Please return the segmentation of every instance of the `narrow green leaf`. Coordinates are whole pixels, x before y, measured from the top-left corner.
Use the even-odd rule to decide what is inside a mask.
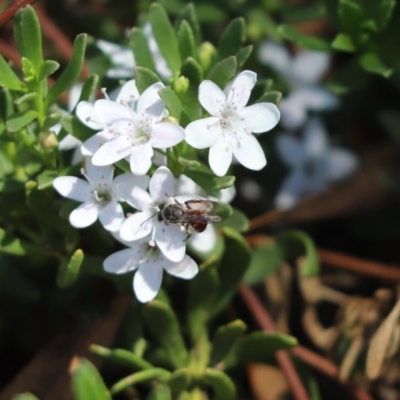
[[[37,178],[38,186],[38,190],[42,190],[46,189],[52,185],[54,179],[59,176],[59,172],[55,170],[44,170]]]
[[[150,391],[151,392],[147,395],[146,400],[172,400],[171,389],[166,385],[158,385]]]
[[[134,54],[135,60],[136,65],[142,67],[146,68],[152,71],[155,71],[155,68],[153,56],[149,48],[148,42],[147,38],[141,29],[136,27],[131,30],[129,38],[129,44]]]
[[[5,177],[5,176],[13,174],[15,171],[15,166],[13,161],[6,150],[6,148],[2,149],[0,149],[0,176]]]
[[[343,51],[348,52],[353,52],[356,50],[356,46],[353,41],[352,37],[344,33],[339,33],[335,38],[332,43],[332,48]]]
[[[363,11],[360,2],[357,0],[339,0],[338,10],[338,14],[341,26],[346,33],[354,34],[358,31],[363,18]]]
[[[20,130],[30,123],[35,119],[38,117],[38,113],[36,111],[32,110],[27,110],[25,111],[19,112],[14,114],[10,116],[6,124],[6,127],[9,132],[16,132]]]
[[[230,323],[219,327],[214,335],[212,342],[212,346],[211,361],[213,365],[219,362],[224,359],[235,344],[241,335],[247,330],[247,326],[242,320],[236,320]]]
[[[94,96],[97,85],[99,80],[99,76],[95,74],[91,74],[86,80],[83,85],[78,103],[81,101],[90,101]]]
[[[201,107],[198,98],[198,88],[200,84],[203,80],[203,73],[201,67],[198,63],[194,58],[189,57],[182,65],[181,71],[181,75],[189,79],[189,87],[183,98],[183,103],[185,111],[189,116],[193,120],[198,119],[201,115]]]
[[[140,94],[144,92],[147,88],[153,84],[161,81],[157,74],[149,69],[142,67],[137,66],[139,67],[135,67],[135,73],[136,85]]]
[[[13,396],[12,400],[40,400],[37,397],[30,393],[22,393],[24,394],[20,394]]]
[[[204,382],[210,386],[211,386],[214,395],[213,398],[215,400],[236,400],[236,388],[234,384],[230,378],[226,374],[221,371],[211,368],[207,368],[204,375]]]
[[[113,395],[121,392],[138,383],[142,383],[152,381],[158,381],[165,382],[170,378],[171,374],[170,372],[164,369],[160,368],[154,368],[134,373],[117,382],[111,387],[110,392]]]
[[[382,1],[372,2],[371,1],[373,7],[374,7],[374,12],[376,8],[376,10],[373,14],[378,25],[379,30],[383,30],[386,26],[389,20],[393,13],[394,9],[396,5],[396,0],[380,0]]]
[[[330,45],[328,41],[315,37],[305,35],[301,33],[292,27],[288,25],[283,24],[278,27],[278,31],[282,36],[284,38],[295,43],[300,46],[307,49],[319,51],[330,51]]]
[[[143,307],[142,312],[145,323],[151,335],[156,343],[166,352],[169,357],[171,365],[175,368],[183,367],[187,361],[188,355],[180,330],[180,326],[173,310],[166,304],[156,300],[155,300]]]
[[[283,260],[281,248],[275,243],[270,243],[261,246],[254,250],[252,256],[250,264],[245,274],[244,281],[249,284],[255,284],[267,278],[269,274],[273,272],[279,268]]]
[[[59,69],[60,65],[59,63],[53,60],[45,60],[40,66],[39,72],[38,75],[38,81],[40,81],[46,78],[50,75],[52,74]]]
[[[234,55],[223,60],[218,63],[212,68],[208,74],[207,78],[215,83],[222,89],[224,89],[228,83],[233,77],[236,73],[237,65],[236,57]]]
[[[81,358],[73,368],[72,375],[72,388],[75,400],[112,400],[112,399],[99,373],[94,365],[89,361],[87,359]]]
[[[22,82],[14,72],[11,67],[0,54],[0,86],[13,90],[26,92],[27,88],[26,85]]]
[[[191,380],[191,376],[187,368],[180,368],[182,369],[175,370],[171,375],[167,383],[169,383],[168,384],[171,390],[173,400],[174,399],[178,398],[179,395],[185,390],[189,387]]]
[[[383,76],[384,78],[388,78],[393,74],[393,69],[388,68],[379,57],[376,53],[370,52],[366,52],[360,56],[359,62],[362,67],[365,71]]]
[[[154,3],[151,7],[149,13],[149,20],[151,24],[153,33],[162,55],[175,76],[177,76],[181,67],[179,48],[177,37],[175,32],[170,22],[167,14],[164,8],[160,4]]]
[[[233,19],[226,28],[221,37],[219,41],[218,48],[218,54],[219,60],[225,59],[230,56],[234,56],[241,50],[246,38],[246,26],[244,18],[240,17],[239,18]]]
[[[239,233],[229,228],[224,228],[223,231],[225,242],[225,250],[218,271],[220,282],[218,293],[216,297],[212,311],[215,315],[217,313],[227,306],[236,292],[238,287],[251,260],[251,251],[247,243]]]
[[[35,92],[30,92],[20,97],[13,102],[17,105],[23,104],[23,103],[35,100],[39,95],[39,93]]]
[[[138,355],[132,352],[125,349],[110,349],[97,345],[91,345],[90,348],[91,352],[97,355],[106,360],[108,360],[124,366],[129,367],[135,370],[141,370],[150,369],[154,368],[153,365]]]
[[[282,98],[282,93],[277,91],[271,91],[266,93],[265,93],[255,102],[258,103],[265,102],[274,104],[278,107]]]
[[[307,277],[318,275],[319,271],[319,260],[317,252],[311,237],[304,232],[299,230],[290,230],[284,232],[277,237],[277,242],[282,251],[283,257],[290,258],[294,258],[304,254],[304,259],[301,264],[301,272],[302,276]]]
[[[200,30],[200,26],[196,13],[195,8],[193,3],[188,3],[183,9],[180,13],[175,23],[176,28],[179,28],[184,20],[188,22],[190,26],[194,36],[196,46],[200,45],[200,37],[201,33]]]
[[[42,46],[42,40],[39,20],[33,8],[29,5],[28,5],[17,12],[14,18],[14,35],[20,55],[28,59],[32,64],[36,73],[36,76],[38,76],[43,59]]]
[[[71,133],[75,137],[82,141],[82,142],[88,139],[93,135],[94,131],[85,125],[74,115],[64,115],[61,120],[61,125],[65,131]]]
[[[220,177],[215,176],[209,168],[202,164],[197,167],[188,168],[185,170],[185,174],[199,185],[203,189],[208,193],[217,192],[222,189],[233,186],[235,181],[235,177],[227,175],[228,176]]]
[[[251,54],[253,49],[253,45],[249,45],[239,50],[239,52],[235,54],[237,61],[237,68],[240,69],[245,63],[248,59]]]
[[[9,254],[16,256],[21,256],[26,254],[26,251],[21,241],[16,237],[15,237],[9,233],[7,233],[4,229],[0,228],[0,252],[6,253]]]
[[[46,106],[48,107],[60,94],[66,90],[71,87],[74,82],[79,76],[84,62],[84,58],[86,46],[87,34],[81,34],[76,37],[74,42],[73,53],[71,58],[67,66],[50,90],[46,98]]]
[[[178,31],[178,40],[180,53],[182,62],[183,62],[189,57],[195,58],[196,52],[196,47],[194,35],[192,31],[191,27],[188,22],[184,20],[181,24]]]
[[[170,87],[166,87],[166,88],[160,91],[159,94],[161,98],[164,102],[171,116],[176,118],[179,122],[181,119],[181,117],[184,112],[184,110],[182,104],[180,100],[176,94]]]
[[[249,221],[245,214],[239,210],[235,208],[232,208],[231,211],[230,215],[225,218],[223,218],[221,222],[215,224],[215,227],[219,229],[226,227],[230,228],[239,232],[245,232],[248,230],[249,226]],[[217,208],[217,212],[219,216],[218,210]]]
[[[64,288],[69,286],[73,284],[77,280],[82,263],[84,259],[84,254],[81,249],[77,249],[71,257],[69,261],[67,260],[62,260],[58,273],[57,278],[57,283],[59,287]]]

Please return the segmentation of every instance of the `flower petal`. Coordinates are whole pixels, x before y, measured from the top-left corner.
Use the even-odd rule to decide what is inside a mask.
[[[276,142],[276,146],[278,154],[284,163],[291,167],[299,166],[306,161],[307,155],[304,143],[297,139],[287,134],[282,134],[277,137]]]
[[[160,289],[162,280],[163,270],[159,263],[152,260],[148,259],[145,263],[140,266],[134,277],[133,284],[133,289],[137,297],[140,302],[145,303],[154,299]]]
[[[106,230],[110,231],[115,232],[120,230],[121,225],[125,219],[123,210],[121,205],[117,201],[113,201],[100,209],[99,215],[99,219],[102,224]]]
[[[113,179],[114,171],[114,167],[111,165],[102,166],[98,166],[93,164],[89,157],[86,161],[85,168],[87,176],[93,188],[104,190],[111,190],[111,184]]]
[[[167,259],[160,260],[162,266],[169,274],[182,279],[192,279],[198,272],[198,266],[196,262],[192,258],[187,255],[185,255],[182,261],[178,262],[173,262]]]
[[[215,117],[210,117],[198,120],[197,120],[188,124],[185,130],[185,140],[192,146],[198,149],[202,149],[207,148],[213,146],[218,138],[222,133],[221,126],[220,128],[219,118]]]
[[[209,156],[209,161],[210,167],[214,173],[218,176],[224,176],[228,170],[229,167],[232,161],[232,149],[230,145],[226,143],[224,136],[220,135],[216,141],[215,144],[210,147]]]
[[[325,156],[329,148],[328,137],[325,127],[322,122],[319,118],[314,117],[310,119],[305,127],[304,132],[304,141],[306,150],[308,157],[321,157]]]
[[[63,151],[70,150],[82,145],[82,144],[81,140],[77,139],[77,138],[70,134],[67,134],[59,143],[59,150]]]
[[[299,91],[293,91],[290,95],[282,100],[280,104],[281,120],[281,124],[287,129],[292,130],[298,128],[305,123],[307,116],[307,111],[305,106],[302,100],[299,96]]]
[[[133,174],[138,175],[143,175],[147,173],[151,166],[152,162],[151,160],[154,153],[150,143],[148,142],[143,144],[134,146],[131,147],[130,157],[129,162],[130,160],[130,167]]]
[[[122,274],[136,269],[140,260],[143,256],[143,254],[138,254],[138,250],[141,247],[135,248],[134,247],[119,251],[110,255],[104,260],[103,265],[104,270],[108,272],[118,274]]]
[[[305,107],[313,111],[319,111],[330,110],[336,108],[339,104],[339,97],[328,90],[322,87],[314,86],[307,86],[296,91],[296,95]]]
[[[183,140],[185,136],[185,132],[183,128],[177,124],[165,122],[161,122],[153,125],[150,139],[151,146],[154,148],[165,148],[172,147],[179,143]]]
[[[131,152],[132,146],[130,140],[125,136],[116,136],[102,145],[94,154],[92,160],[92,164],[99,166],[103,166],[112,164],[128,156]]]
[[[110,140],[114,138],[115,136],[106,130],[102,130],[104,131],[99,132],[88,139],[83,143],[81,147],[81,151],[83,156],[93,156],[94,153],[105,143]]]
[[[53,184],[54,188],[63,196],[77,201],[84,202],[91,198],[91,187],[89,183],[83,180],[76,177],[68,176],[61,177],[54,178]]]
[[[281,186],[275,199],[275,206],[280,209],[284,210],[288,210],[294,207],[298,203],[301,198],[310,192],[310,185],[308,180],[301,170],[295,170],[287,176],[283,182]]]
[[[112,185],[113,185],[113,192],[117,194],[118,198],[118,200],[123,201],[125,201],[123,197],[122,198],[119,192],[118,187],[121,184],[127,185],[127,186],[132,188],[136,186],[137,186],[145,190],[148,187],[150,178],[146,175],[142,176],[138,176],[134,175],[131,173],[126,173],[118,176],[114,178]]]
[[[245,134],[238,134],[238,141],[233,143],[233,152],[238,161],[244,166],[252,170],[260,170],[266,166],[266,160],[264,152],[261,146],[257,140],[253,135]]]
[[[279,43],[269,41],[265,41],[258,47],[258,58],[261,63],[269,65],[275,69],[275,70],[284,75],[288,75],[288,72],[291,68],[291,64],[292,60],[290,55],[286,47]]]
[[[329,53],[326,53],[318,51],[303,51],[298,53],[294,59],[291,64],[291,69],[293,78],[299,80],[310,83],[318,81],[325,73],[328,70],[331,58]]]
[[[171,224],[167,225],[163,222],[156,221],[155,224],[156,229],[155,240],[160,251],[169,259],[174,262],[178,262],[182,260],[185,254],[186,248],[186,241],[185,241],[187,234],[181,229],[181,225],[175,224]]]
[[[249,70],[245,70],[238,75],[233,82],[229,92],[227,101],[230,105],[232,107],[232,111],[239,111],[243,109],[246,105],[250,97],[253,88],[256,82],[257,78],[257,74]]]
[[[120,183],[122,184],[117,185],[117,194],[122,198],[130,205],[135,208],[141,211],[150,211],[153,201],[148,192],[142,188],[138,186],[133,186],[129,184],[125,183]]]
[[[68,92],[68,110],[71,111],[74,109],[78,102],[80,98],[83,86],[83,84],[81,83],[77,83],[72,85]]]
[[[345,178],[353,173],[358,168],[359,162],[357,158],[354,154],[349,151],[344,150],[340,149],[332,149],[327,153],[328,163],[328,179],[334,181],[340,180]]]
[[[140,96],[139,92],[136,86],[135,79],[130,79],[132,80],[127,81],[122,87],[116,99],[116,102],[119,103],[124,102],[128,102],[126,103],[137,101]]]
[[[105,128],[104,122],[100,116],[96,113],[94,106],[90,103],[86,101],[81,101],[77,106],[76,110],[76,114],[80,121],[90,128],[96,130],[101,130]]]
[[[97,220],[99,213],[99,207],[96,203],[90,202],[85,202],[77,208],[73,210],[69,217],[69,220],[72,226],[76,228],[83,228],[88,226],[92,224]]]
[[[147,114],[157,118],[159,118],[163,115],[165,108],[165,104],[158,94],[159,91],[165,88],[164,84],[161,82],[157,82],[147,88],[141,95],[138,101],[137,108],[137,112],[139,115],[143,114]]]
[[[211,115],[216,116],[221,114],[225,107],[227,102],[225,93],[213,82],[209,80],[205,80],[200,84],[199,89],[199,100],[204,109]]]
[[[146,212],[138,212],[128,217],[122,224],[120,231],[120,236],[122,240],[129,241],[137,240],[145,237],[149,235],[153,228],[153,224],[151,214]]]
[[[208,224],[206,228],[203,232],[193,234],[189,240],[188,244],[191,248],[200,253],[206,253],[212,250],[216,244],[217,236],[215,229],[211,224]]]
[[[239,126],[245,129],[249,132],[260,133],[268,131],[272,129],[276,126],[279,121],[280,117],[280,113],[277,107],[272,103],[259,103],[246,107],[239,112],[240,120]]]
[[[107,126],[111,126],[113,127],[121,121],[130,122],[132,121],[132,111],[126,106],[116,102],[106,99],[100,99],[95,102],[94,108],[97,114],[102,116],[102,120],[104,121]]]
[[[161,202],[166,201],[168,197],[174,196],[175,185],[175,181],[173,176],[170,170],[166,167],[159,167],[154,173],[150,180],[149,187],[149,192],[151,197],[154,202]]]

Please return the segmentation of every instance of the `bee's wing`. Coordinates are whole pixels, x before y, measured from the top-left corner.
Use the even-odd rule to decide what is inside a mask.
[[[221,221],[221,217],[216,215],[206,215],[208,214],[204,215],[204,218],[209,222],[217,222]]]

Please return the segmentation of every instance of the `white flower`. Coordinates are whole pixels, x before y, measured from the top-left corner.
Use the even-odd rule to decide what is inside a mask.
[[[323,125],[320,120],[312,117],[305,127],[303,140],[299,140],[287,134],[279,136],[277,140],[277,147],[278,153],[282,159],[292,170],[281,186],[275,201],[276,207],[286,210],[291,208],[296,205],[301,198],[307,195],[320,193],[328,187],[329,183],[340,180],[348,176],[354,172],[358,165],[358,161],[355,155],[349,151],[333,147],[330,147],[327,134]]]
[[[153,148],[169,148],[184,140],[184,129],[176,124],[168,122],[160,122],[167,114],[164,103],[157,93],[165,87],[161,82],[152,85],[139,96],[134,81],[132,80],[124,85],[115,102],[108,99],[97,100],[93,106],[85,101],[78,104],[77,115],[87,126],[100,131],[81,146],[83,154],[93,154],[92,163],[99,166],[112,164],[124,158],[128,158],[132,172],[137,175],[145,175],[151,166],[151,159],[153,155]]]
[[[249,71],[244,71],[235,78],[226,95],[214,82],[207,80],[202,82],[199,87],[199,100],[201,104],[212,116],[192,122],[186,128],[186,141],[192,146],[199,149],[210,147],[209,158],[209,164],[214,173],[219,176],[225,175],[232,161],[233,153],[240,163],[251,170],[261,170],[266,164],[266,159],[262,148],[252,133],[260,133],[270,130],[278,123],[280,115],[279,111],[273,103],[259,103],[246,107],[252,89],[256,82],[256,73]]]
[[[181,175],[176,181],[176,194],[189,194],[201,196],[213,201],[218,201],[224,203],[230,203],[233,199],[235,197],[236,191],[234,186],[221,190],[213,195],[209,195],[202,189],[191,179],[185,175]],[[217,239],[217,233],[213,224],[209,223],[204,231],[199,233],[195,233],[189,238],[188,243],[192,249],[199,253],[208,253],[215,247]]]
[[[318,82],[327,71],[330,64],[330,54],[321,52],[311,51],[304,50],[292,57],[284,46],[276,42],[264,41],[259,48],[258,55],[260,62],[269,65],[286,78],[291,88],[289,95],[280,102],[281,122],[284,127],[288,129],[294,129],[299,127],[305,123],[308,111],[321,111],[336,108],[339,102],[338,97],[328,90],[318,85]]]
[[[111,78],[123,79],[132,77],[134,68],[136,64],[134,57],[133,52],[130,48],[103,40],[97,40],[96,45],[101,51],[109,57],[114,66],[114,67],[107,71],[107,76]],[[154,37],[150,23],[146,23],[143,27],[143,32],[147,39],[149,49],[152,55],[156,71],[163,80],[172,77],[172,73],[160,51],[159,47]]]
[[[167,258],[155,247],[149,246],[148,240],[144,239],[129,242],[119,239],[123,243],[130,247],[117,252],[106,258],[103,265],[105,270],[112,273],[119,274],[137,270],[133,280],[133,289],[139,301],[144,303],[154,299],[160,288],[163,274],[163,270],[176,277],[184,279],[191,279],[198,273],[198,267],[195,261],[186,254],[181,261],[177,262],[172,261]]]
[[[120,236],[123,240],[130,241],[137,240],[146,237],[150,237],[150,243],[156,245],[166,257],[172,261],[177,262],[181,261],[184,257],[186,249],[186,234],[180,224],[167,224],[162,220],[160,221],[157,214],[160,210],[159,206],[164,203],[170,202],[174,201],[175,182],[172,174],[168,168],[164,167],[159,167],[154,173],[150,180],[149,187],[149,193],[139,187],[134,187],[127,185],[120,184],[118,188],[127,203],[139,211],[126,219],[121,226]],[[177,196],[178,202],[181,196]]]
[[[70,224],[77,228],[83,228],[88,226],[95,222],[98,218],[106,230],[113,231],[118,231],[124,219],[123,209],[117,201],[123,201],[123,197],[117,192],[117,184],[127,184],[135,187],[146,188],[150,179],[146,176],[137,177],[131,174],[125,174],[118,176],[113,180],[114,169],[112,166],[98,167],[93,165],[89,159],[86,162],[86,171],[82,171],[88,181],[76,177],[66,176],[56,178],[53,182],[54,188],[63,196],[83,203],[70,214],[69,218]]]

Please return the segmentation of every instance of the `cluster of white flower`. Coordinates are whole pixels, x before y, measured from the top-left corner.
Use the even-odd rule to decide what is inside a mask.
[[[280,108],[282,115],[281,124],[287,132],[280,135],[277,140],[277,148],[278,154],[282,161],[292,170],[282,184],[275,199],[275,205],[279,208],[285,210],[291,209],[306,195],[321,193],[333,182],[346,178],[354,172],[358,165],[358,161],[355,155],[349,151],[336,148],[330,148],[327,132],[321,120],[315,116],[310,117],[309,114],[333,109],[339,105],[338,97],[318,83],[330,66],[330,57],[329,53],[310,51],[301,51],[292,57],[283,45],[274,42],[266,41],[260,45],[258,55],[261,63],[269,65],[285,78],[291,88],[288,95],[281,101]],[[302,129],[303,139],[297,139],[295,130]]]
[[[188,225],[179,220],[171,221],[165,218],[162,210],[172,205],[183,205],[192,200],[206,201],[205,197],[198,197],[196,185],[185,193],[183,187],[188,185],[187,177],[181,176],[177,184],[170,170],[162,165],[150,176],[146,175],[154,163],[154,150],[170,148],[185,140],[195,148],[202,149],[210,147],[209,164],[214,173],[219,176],[225,175],[232,161],[233,154],[246,167],[256,170],[263,168],[266,162],[263,150],[252,134],[268,131],[278,123],[280,115],[276,106],[269,103],[260,103],[246,107],[252,89],[256,82],[256,73],[245,71],[238,75],[225,93],[210,81],[204,81],[199,88],[199,102],[212,116],[190,123],[185,129],[177,124],[167,121],[168,111],[158,93],[165,87],[161,82],[153,84],[140,95],[133,79],[124,84],[114,102],[108,96],[93,103],[82,101],[77,105],[76,114],[79,119],[96,133],[81,145],[81,153],[86,159],[86,165],[82,172],[86,180],[70,176],[58,177],[53,182],[54,188],[63,196],[82,202],[70,215],[70,223],[77,228],[84,228],[99,220],[103,227],[129,248],[111,255],[104,262],[104,270],[118,274],[136,270],[133,287],[138,299],[144,303],[155,297],[161,285],[163,269],[175,276],[186,279],[192,278],[198,271],[197,263],[186,254],[186,244]],[[114,163],[125,159],[129,164],[131,172],[114,177]],[[202,246],[204,251],[211,250],[217,236],[211,227],[205,235],[211,241]],[[122,206],[123,201],[137,211],[125,217]],[[233,198],[232,188],[226,197]]]

